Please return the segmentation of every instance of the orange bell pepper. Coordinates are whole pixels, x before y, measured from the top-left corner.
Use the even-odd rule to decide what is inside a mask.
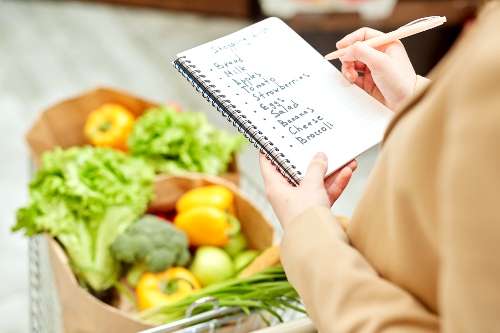
[[[176,209],[179,214],[191,208],[201,206],[212,206],[224,211],[228,211],[231,215],[235,216],[234,201],[234,195],[228,188],[218,185],[210,185],[192,189],[184,193],[178,200],[176,204]]]
[[[240,225],[239,221],[228,213],[213,206],[196,206],[181,212],[176,216],[173,222],[177,227],[185,232],[189,239],[190,245],[196,247],[204,245],[223,246],[229,244],[230,236],[240,232]]]
[[[187,269],[183,267],[172,267],[164,272],[155,273],[147,272],[142,275],[136,287],[136,291],[139,307],[141,311],[158,306],[170,304],[175,302],[202,288],[194,275]]]
[[[124,151],[128,151],[126,143],[129,136],[133,129],[135,118],[133,114],[122,106],[117,104],[107,103],[90,113],[84,127],[84,135],[91,144],[95,146],[106,146]]]

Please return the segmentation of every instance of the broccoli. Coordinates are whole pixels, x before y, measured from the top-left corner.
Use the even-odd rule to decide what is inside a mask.
[[[188,238],[184,232],[173,225],[153,215],[146,214],[133,224],[111,244],[111,249],[116,258],[123,263],[130,265],[130,268],[127,273],[127,280],[134,288],[139,279],[145,271],[158,272],[165,270],[173,266],[187,266],[191,260]]]

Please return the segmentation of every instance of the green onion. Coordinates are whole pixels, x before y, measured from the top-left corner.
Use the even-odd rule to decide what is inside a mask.
[[[288,308],[305,313],[305,311],[294,304],[300,303],[300,299],[296,291],[288,281],[282,266],[277,266],[266,269],[251,276],[243,278],[234,278],[212,284],[174,303],[158,307],[141,312],[137,314],[138,318],[159,324],[164,324],[184,318],[186,310],[190,305],[199,299],[206,297],[212,297],[216,298],[221,306],[240,306],[247,314],[252,309],[257,309],[264,310],[282,321],[277,311],[284,310]],[[213,309],[211,304],[201,304],[192,314],[196,314]]]

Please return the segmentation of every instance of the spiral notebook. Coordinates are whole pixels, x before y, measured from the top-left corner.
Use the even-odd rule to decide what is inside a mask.
[[[268,18],[229,35],[178,54],[173,64],[201,94],[206,99],[276,165],[277,169],[294,185],[298,185],[305,174],[309,162],[315,153],[322,151],[328,156],[329,164],[327,176],[381,141],[384,133],[393,115],[391,111],[357,86],[348,82],[337,69],[281,20],[277,18]]]

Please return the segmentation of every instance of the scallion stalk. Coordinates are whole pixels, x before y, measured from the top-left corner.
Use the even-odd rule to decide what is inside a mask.
[[[277,311],[289,308],[296,311],[305,312],[304,310],[294,304],[300,303],[300,299],[296,291],[288,281],[282,266],[277,266],[266,269],[251,276],[243,278],[234,278],[212,284],[174,303],[161,306],[138,313],[137,316],[141,319],[160,324],[172,322],[184,318],[186,310],[190,305],[199,299],[206,297],[212,297],[216,298],[221,306],[239,306],[247,313],[252,309],[256,309],[265,310],[282,321]],[[211,304],[205,304],[199,306],[193,314],[196,314],[213,309]]]

